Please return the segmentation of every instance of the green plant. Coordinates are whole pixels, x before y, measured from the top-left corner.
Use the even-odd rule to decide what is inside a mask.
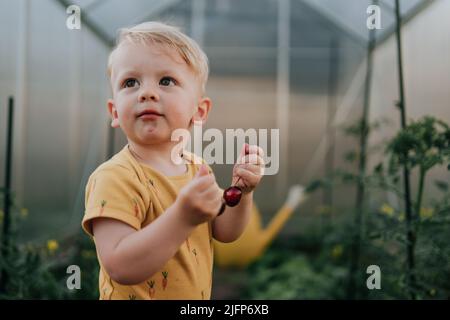
[[[423,221],[420,217],[423,207],[423,199],[426,177],[427,173],[433,168],[440,165],[447,165],[450,161],[450,128],[446,123],[431,116],[425,116],[425,117],[411,123],[399,132],[389,143],[385,152],[389,158],[387,173],[395,184],[399,179],[399,173],[401,168],[406,168],[410,173],[417,169],[418,176],[417,193],[415,197],[412,201],[412,212],[405,217],[406,246],[408,271],[409,271],[407,289],[411,292],[411,296],[420,295],[424,286],[416,276],[420,276],[416,269],[416,247],[418,239],[418,233]],[[378,173],[382,178],[382,163],[377,167]],[[440,182],[441,187],[449,186],[444,180]],[[399,189],[394,189],[397,193]]]
[[[275,247],[269,250],[262,259],[255,263],[249,270],[249,281],[246,288],[243,293],[243,297],[249,299],[330,299],[343,297],[342,282],[346,273],[344,268],[334,265],[326,265],[319,267],[312,264],[310,257],[295,251],[278,248]]]
[[[17,241],[21,225],[28,215],[28,210],[19,207],[13,202],[11,208],[11,228],[9,236],[8,246],[1,251],[6,254],[0,258],[0,267],[7,275],[7,280],[0,295],[0,299],[98,299],[98,266],[94,245],[85,236],[77,235],[59,241],[51,239],[44,243],[35,244],[28,242],[23,244]],[[68,276],[66,270],[69,265],[78,265],[82,271],[81,290],[69,290],[66,283]],[[0,214],[0,225],[2,220]]]
[[[371,204],[364,219],[360,219],[358,224],[354,223],[352,228],[362,228],[361,237],[357,239],[362,254],[359,260],[360,269],[368,263],[376,261],[392,274],[401,275],[394,278],[385,277],[389,284],[383,292],[389,297],[406,298],[410,297],[421,298],[441,298],[450,296],[448,273],[450,262],[450,251],[445,244],[449,240],[449,186],[448,179],[441,179],[435,182],[435,186],[439,189],[441,194],[435,199],[425,199],[424,195],[427,187],[426,180],[428,171],[441,166],[450,170],[450,130],[446,122],[427,116],[411,123],[386,142],[383,157],[388,160],[375,166],[372,173],[363,174],[337,168],[330,179],[320,179],[312,182],[306,189],[311,192],[328,185],[343,184],[362,185],[371,195]],[[401,184],[401,173],[405,166],[410,173],[418,173],[416,196],[411,198],[412,214],[409,218],[401,206],[376,198],[376,195],[389,193],[401,201],[406,196]],[[354,163],[360,156],[356,151],[345,154],[347,161]],[[348,128],[347,132],[352,135],[362,134],[361,125]],[[358,289],[362,292],[363,298],[368,291],[361,285]],[[357,214],[361,214],[361,206],[356,206]],[[355,249],[355,240],[348,241]],[[358,283],[364,283],[359,273]],[[381,150],[378,145],[371,150]],[[400,257],[407,257],[403,261]]]

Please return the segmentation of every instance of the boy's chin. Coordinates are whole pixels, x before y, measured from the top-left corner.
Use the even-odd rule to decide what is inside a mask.
[[[132,139],[133,141],[134,142],[143,145],[155,145],[164,143],[168,143],[172,140],[170,140],[170,136],[166,137],[165,136],[157,135],[151,134],[153,135],[143,135],[136,139]]]

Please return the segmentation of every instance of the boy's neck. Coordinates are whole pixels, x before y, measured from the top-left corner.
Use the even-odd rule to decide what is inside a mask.
[[[181,155],[183,149],[175,142],[171,142],[163,144],[149,145],[141,145],[137,144],[130,140],[128,142],[128,147],[131,153],[135,158],[139,162],[149,166],[159,171],[167,176],[175,176],[180,175],[186,172],[187,168],[185,164],[178,165],[173,162],[171,158],[174,148],[177,148],[176,152]]]

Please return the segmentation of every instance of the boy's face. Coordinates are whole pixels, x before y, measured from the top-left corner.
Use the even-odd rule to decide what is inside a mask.
[[[112,127],[121,127],[128,138],[137,143],[147,145],[170,141],[173,130],[180,128],[189,129],[192,120],[199,121],[205,121],[211,105],[209,98],[202,98],[199,81],[191,69],[174,50],[156,47],[151,45],[142,44],[122,43],[115,53],[112,65],[111,80],[113,99],[108,100],[108,108],[112,118]]]

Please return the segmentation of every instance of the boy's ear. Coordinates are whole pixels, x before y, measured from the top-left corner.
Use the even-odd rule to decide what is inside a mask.
[[[115,128],[119,127],[119,123],[117,111],[115,107],[114,100],[110,99],[108,99],[107,103],[108,111],[110,115],[112,120],[111,125],[114,129]]]
[[[202,122],[202,124],[207,121],[208,114],[212,106],[212,102],[210,98],[206,97],[202,97],[197,106],[197,109],[193,116],[191,120],[191,124],[193,121],[197,121]]]

